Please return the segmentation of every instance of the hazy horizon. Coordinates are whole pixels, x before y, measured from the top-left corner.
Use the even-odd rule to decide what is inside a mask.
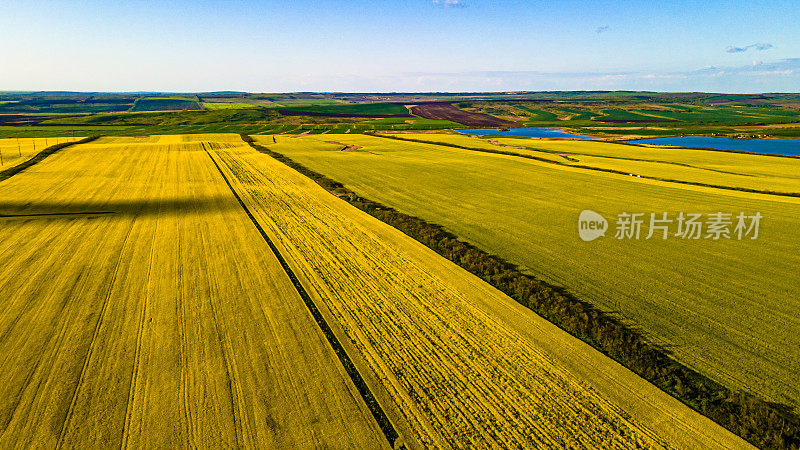
[[[583,92],[590,93],[610,93],[619,92],[665,94],[693,94],[752,95],[768,95],[795,94],[800,93],[800,88],[793,91],[764,91],[758,92],[708,91],[644,90],[630,90],[626,89],[608,90],[577,89],[573,90],[512,90],[480,91],[248,91],[226,90],[192,91],[127,90],[45,90],[41,89],[31,90],[0,90],[0,93],[9,94],[30,94],[34,93],[67,94],[157,94],[186,95],[204,94],[208,95],[215,94],[279,95],[402,95],[406,94],[415,95],[465,95],[502,94],[575,93]]]

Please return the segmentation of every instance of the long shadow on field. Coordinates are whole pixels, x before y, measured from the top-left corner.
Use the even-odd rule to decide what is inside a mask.
[[[180,215],[192,213],[208,213],[233,211],[241,214],[241,209],[233,196],[219,195],[218,196],[157,198],[104,201],[71,201],[67,202],[51,201],[34,202],[12,201],[0,201],[0,218],[11,218],[15,217],[56,219],[60,217],[72,219],[76,216],[97,216],[104,215],[127,216],[162,215]]]

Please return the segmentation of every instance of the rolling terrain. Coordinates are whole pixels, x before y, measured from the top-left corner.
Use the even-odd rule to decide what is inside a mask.
[[[594,92],[400,93],[384,94],[312,93],[257,93],[235,92],[184,93],[10,92],[0,92],[0,137],[53,136],[62,125],[68,133],[80,127],[82,135],[98,134],[134,136],[158,134],[220,133],[281,134],[361,133],[367,131],[445,130],[467,126],[495,128],[506,127],[532,127],[565,128],[575,133],[610,139],[624,139],[684,135],[722,135],[732,137],[797,137],[800,133],[800,114],[797,94],[725,95],[706,93]]]
[[[134,447],[233,446],[384,448],[388,447],[547,446],[632,448],[693,447],[740,448],[743,441],[412,239],[335,198],[311,180],[243,143],[238,135],[209,135],[109,138],[70,147],[0,183],[1,221],[0,285],[6,301],[0,308],[0,353],[5,370],[0,376],[0,442],[4,446]],[[396,443],[377,420],[376,406],[364,392],[372,393],[399,436]]]
[[[369,373],[374,373],[404,435],[425,446],[538,446],[575,447],[684,446],[741,445],[692,411],[586,345],[516,304],[509,298],[398,231],[341,202],[308,179],[281,164],[250,149],[229,148],[217,151],[222,167],[254,215],[297,270],[312,296],[317,296],[359,354]],[[651,420],[662,425],[647,433]]]
[[[620,314],[625,321],[643,329],[651,339],[668,347],[679,361],[733,389],[740,389],[795,407],[800,401],[796,380],[800,324],[796,319],[800,307],[792,295],[800,286],[792,271],[800,264],[793,250],[800,240],[795,222],[800,210],[800,199],[664,182],[505,155],[366,136],[330,136],[292,139],[279,139],[277,145],[259,137],[266,146],[342,183],[364,196],[437,224],[489,252],[496,254],[606,310]],[[614,240],[614,218],[623,211],[661,214],[730,212],[761,213],[764,218],[759,239],[719,240],[646,239],[647,224],[640,240]],[[578,239],[577,217],[584,208],[596,211],[610,219],[608,237],[589,244]],[[758,156],[747,170],[759,187],[769,187],[777,174],[791,188],[796,171],[764,163]],[[601,146],[565,141],[560,149],[572,144],[571,153],[591,153]],[[357,151],[343,152],[340,144],[359,146]],[[706,171],[713,181],[729,175]],[[532,142],[534,146],[563,144]],[[673,171],[681,166],[667,165]],[[780,158],[790,164],[796,160]]]
[[[194,446],[231,447],[264,445],[275,447],[348,446],[355,448],[379,448],[387,445],[379,428],[287,276],[233,196],[200,142],[185,142],[179,137],[107,139],[66,149],[0,184],[0,208],[2,224],[0,284],[4,301],[0,309],[0,363],[5,370],[0,377],[0,447],[161,447]]]

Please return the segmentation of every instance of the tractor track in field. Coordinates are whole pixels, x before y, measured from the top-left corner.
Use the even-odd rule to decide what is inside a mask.
[[[183,277],[179,276],[176,281],[180,294],[178,300],[179,305],[177,309],[178,319],[178,331],[180,339],[180,393],[182,414],[184,422],[183,429],[186,434],[189,447],[193,449],[198,448],[196,441],[196,431],[194,425],[191,420],[192,414],[190,403],[189,393],[190,389],[188,377],[188,368],[189,362],[186,348],[190,346],[186,336],[186,316],[188,312],[186,308],[186,303],[183,295],[184,289],[184,284]],[[183,248],[180,239],[176,241],[177,249],[177,254],[181,257]]]
[[[225,377],[231,403],[231,410],[236,446],[239,448],[252,445],[252,435],[243,403],[243,394],[241,390],[241,384],[238,379],[235,359],[231,356],[234,354],[229,332],[220,318],[219,308],[214,299],[214,295],[210,295],[209,300],[214,328],[219,338],[220,349],[225,366]],[[206,266],[210,266],[208,262],[208,253],[203,251],[203,258],[206,262]],[[217,283],[215,279],[211,287],[217,289]],[[203,236],[203,249],[208,247]]]
[[[4,323],[8,320],[9,324],[3,332],[0,332],[0,344],[8,338],[12,331],[17,325],[21,319],[21,315],[19,313],[14,315],[12,319],[8,319],[7,316],[12,315],[9,308],[4,310],[0,312],[0,323]],[[46,242],[47,245],[51,245],[54,241],[58,240],[56,236],[51,236]],[[26,261],[29,261],[33,258],[32,255],[26,258]],[[28,281],[23,287],[27,287],[32,282]],[[1,251],[9,251],[4,249]]]
[[[63,347],[64,340],[69,327],[62,326],[55,338],[55,342],[49,358],[44,356],[37,359],[36,363],[30,371],[23,384],[27,390],[36,372],[45,364],[47,372],[52,372],[53,366],[57,358],[56,357]],[[23,396],[19,395],[13,403],[13,406],[4,423],[0,424],[0,437],[4,434],[17,413],[20,404]],[[82,276],[78,276],[69,291],[70,297],[72,293],[81,290],[78,286],[84,287],[88,281],[88,277]],[[72,310],[77,307],[64,302],[60,310],[59,315],[65,317],[69,315],[64,311]],[[20,318],[18,318],[12,322],[15,326]],[[48,340],[48,344],[53,339],[52,337]],[[8,327],[9,331],[14,327]]]
[[[136,221],[132,220],[121,245],[119,254],[117,258],[108,289],[104,297],[103,303],[98,317],[81,371],[67,411],[66,416],[62,425],[56,447],[58,449],[63,447],[65,435],[74,414],[75,407],[80,389],[84,385],[86,373],[93,354],[94,348],[107,311],[111,295],[114,289],[126,246]]]
[[[302,299],[348,375],[389,443],[393,448],[399,435],[381,406],[341,344],[324,317],[291,268],[288,263],[236,191],[216,160],[203,142],[203,148],[246,214],[275,256],[297,292]]]
[[[122,439],[120,448],[124,449],[128,447],[129,431],[133,414],[133,410],[136,394],[136,388],[140,375],[142,343],[146,321],[147,311],[147,295],[145,295],[141,302],[141,316],[137,330],[136,342],[129,386],[129,393],[126,405],[125,419],[122,429]],[[153,239],[148,260],[147,285],[149,285],[152,274],[153,261],[156,247],[155,243],[155,239]],[[158,236],[158,220],[156,220],[153,236]]]

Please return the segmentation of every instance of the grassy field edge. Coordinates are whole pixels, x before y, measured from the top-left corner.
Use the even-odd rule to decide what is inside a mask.
[[[269,155],[312,179],[324,188],[359,209],[396,228],[482,279],[564,330],[612,358],[672,396],[736,434],[757,446],[764,448],[800,448],[800,417],[788,406],[764,401],[749,393],[735,392],[672,359],[668,350],[649,342],[643,333],[623,323],[614,316],[599,310],[590,304],[575,297],[565,290],[523,273],[513,264],[479,249],[437,226],[359,196],[339,183],[255,142],[244,133],[241,138],[256,150]]]

